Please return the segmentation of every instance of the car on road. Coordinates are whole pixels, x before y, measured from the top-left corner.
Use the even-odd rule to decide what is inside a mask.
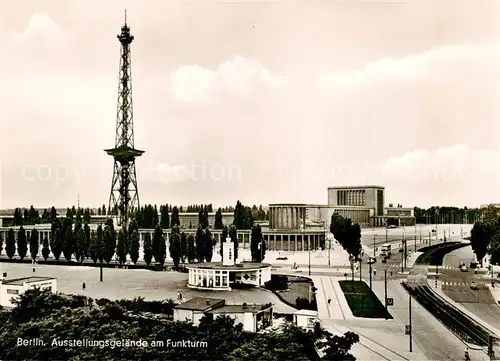
[[[376,263],[376,258],[374,257],[370,257],[368,260],[368,264],[372,264]]]
[[[476,282],[472,282],[470,285],[470,288],[474,290],[479,290],[479,286]]]
[[[467,266],[463,265],[461,266],[460,267],[460,271],[465,272],[469,271],[468,270]]]

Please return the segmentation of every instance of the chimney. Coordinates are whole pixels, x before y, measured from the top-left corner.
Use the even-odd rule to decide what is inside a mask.
[[[210,305],[210,300],[206,300],[206,305]]]
[[[242,306],[243,309],[247,309],[247,303],[243,303]]]

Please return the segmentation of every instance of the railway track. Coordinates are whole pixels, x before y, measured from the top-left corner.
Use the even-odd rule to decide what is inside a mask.
[[[426,309],[437,319],[456,335],[465,342],[483,347],[488,347],[490,340],[490,336],[494,336],[493,334],[474,320],[440,298],[430,289],[428,285],[422,284],[413,285],[403,282],[404,288]]]

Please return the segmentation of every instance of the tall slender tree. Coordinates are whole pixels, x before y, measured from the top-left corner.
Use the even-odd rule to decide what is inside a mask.
[[[84,250],[82,256],[82,261],[89,256],[88,251],[90,246],[91,240],[91,233],[90,226],[87,224],[89,223],[85,223],[83,228],[85,236],[85,245]]]
[[[25,229],[21,226],[18,232],[17,247],[17,251],[20,258],[22,260],[26,257],[28,249],[27,246],[27,241]]]
[[[180,226],[180,222],[179,209],[176,207],[178,206],[174,206],[172,210],[171,221],[170,219],[170,224],[172,227],[178,225],[176,226]]]
[[[223,222],[222,211],[219,207],[215,215],[214,225],[214,229],[223,229],[224,225]]]
[[[199,263],[200,262],[204,262],[205,260],[205,233],[200,224],[197,229],[196,236],[195,235],[196,245],[196,257]]]
[[[185,263],[187,255],[187,236],[185,232],[182,232],[180,238],[180,259],[182,263]]]
[[[181,256],[181,236],[180,234],[176,232],[171,233],[169,249],[170,255],[174,264],[174,267],[178,267],[180,262]]]
[[[150,265],[152,260],[153,254],[151,237],[149,233],[146,233],[144,237],[143,250],[143,254],[144,260],[147,265]]]
[[[205,242],[204,249],[204,258],[207,262],[211,262],[213,255],[214,240],[212,234],[209,229],[208,226],[204,231],[204,244]]]
[[[187,241],[186,256],[189,263],[193,263],[196,258],[195,241],[195,237],[192,235],[194,234],[189,234],[187,238]]]
[[[156,262],[162,263],[159,261],[162,257],[162,248],[161,244],[162,240],[162,238],[164,242],[163,231],[159,224],[158,224],[155,229],[154,233],[153,234],[152,246],[153,256]]]
[[[264,258],[266,249],[265,243],[263,239],[261,227],[257,225],[252,228],[250,248],[251,252],[252,262],[262,262]]]
[[[234,258],[235,260],[238,259],[239,240],[238,241],[237,233],[237,229],[233,224],[229,229],[229,236],[233,242],[234,244]]]
[[[169,210],[168,204],[167,204],[163,206],[160,206],[160,225],[162,229],[167,229],[170,227]]]
[[[49,241],[48,237],[46,237],[43,239],[42,248],[42,255],[44,260],[47,261],[48,258],[50,254]]]
[[[88,254],[91,259],[94,263],[94,264],[98,263],[96,262],[101,259],[101,254],[103,238],[103,230],[101,225],[99,225],[96,231],[92,231],[91,233],[90,240],[90,244],[88,250]]]
[[[81,227],[76,235],[76,243],[75,252],[74,252],[76,260],[82,263],[83,263],[87,249],[87,237],[84,229],[82,228]]]
[[[64,256],[68,262],[70,262],[72,258],[72,256],[75,250],[75,236],[73,232],[72,226],[68,226],[65,230],[64,234],[63,253]]]
[[[50,245],[52,253],[57,262],[58,261],[59,261],[61,253],[62,253],[64,241],[64,233],[63,229],[58,227],[59,228],[55,228],[55,231],[52,236],[51,239]]]
[[[36,261],[39,251],[39,235],[37,229],[33,229],[30,236],[30,245],[29,243],[30,249],[30,253],[32,260]]]
[[[104,261],[109,264],[113,258],[115,254],[116,244],[116,237],[114,228],[113,228],[108,225],[106,225],[104,229],[104,235],[103,233],[104,241],[104,245],[103,243],[104,248],[103,257]]]
[[[133,229],[131,234],[130,235],[130,258],[133,263],[136,264],[139,258],[140,245],[140,241],[139,236],[137,229]]]
[[[127,250],[128,236],[126,227],[122,227],[118,233],[116,247],[116,255],[120,264],[122,264],[126,262],[127,258]]]
[[[6,245],[5,249],[8,257],[10,260],[15,255],[16,249],[16,243],[14,229],[10,228],[7,234]]]

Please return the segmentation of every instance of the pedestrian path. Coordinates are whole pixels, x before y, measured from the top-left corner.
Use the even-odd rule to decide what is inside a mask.
[[[326,276],[311,276],[311,277],[317,290],[316,295],[316,299],[318,310],[318,317],[321,319],[345,319],[345,314],[347,311],[345,307],[349,308],[346,301],[343,305],[341,298],[345,298],[339,286],[337,278]],[[330,303],[328,303],[328,299],[330,299]]]

